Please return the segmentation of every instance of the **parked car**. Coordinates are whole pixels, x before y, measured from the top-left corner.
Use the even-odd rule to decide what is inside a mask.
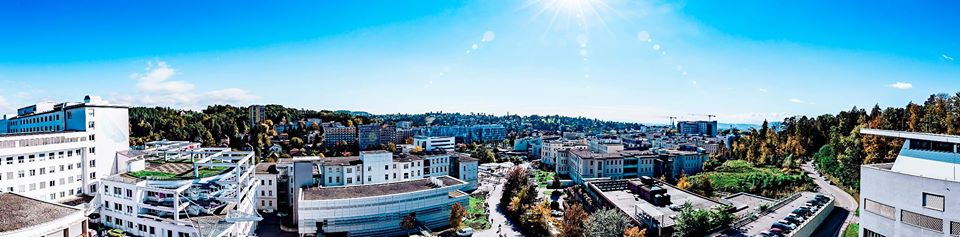
[[[458,236],[472,236],[474,232],[474,230],[473,229],[469,227],[466,227],[461,229],[456,232]]]
[[[794,228],[791,227],[782,223],[778,222],[771,224],[771,228],[775,228],[787,231],[794,229]]]
[[[107,232],[107,236],[114,237],[125,237],[127,236],[123,230],[119,229],[112,229],[108,231]]]
[[[787,221],[790,223],[794,224],[798,224],[802,223],[802,220],[797,218],[796,216],[788,216],[783,219]]]
[[[807,216],[810,212],[810,210],[808,209],[801,208],[797,208],[792,211],[793,214],[796,214],[800,216]]]
[[[778,223],[782,224],[788,227],[788,229],[793,230],[791,229],[796,229],[797,225],[793,224],[786,220],[781,219],[783,220],[778,220],[777,224]]]

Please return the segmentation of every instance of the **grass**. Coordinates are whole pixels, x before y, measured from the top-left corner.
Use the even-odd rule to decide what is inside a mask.
[[[842,236],[845,237],[858,237],[859,225],[858,223],[850,223],[844,231]]]
[[[689,177],[689,179],[697,179],[708,178],[711,182],[714,190],[731,193],[744,192],[771,197],[777,197],[799,191],[812,189],[814,184],[810,178],[801,172],[797,171],[784,171],[778,168],[768,167],[756,167],[748,162],[740,160],[731,160],[726,162],[714,171],[703,173]]]
[[[198,169],[198,177],[194,177],[193,172],[191,171],[186,172],[179,174],[164,172],[156,171],[144,170],[133,172],[128,173],[129,175],[137,178],[144,179],[150,178],[158,180],[177,180],[184,179],[203,178],[212,176],[220,174],[224,172],[228,167],[209,167],[207,168],[202,168]]]
[[[483,230],[491,228],[491,224],[489,221],[489,217],[484,206],[485,201],[484,197],[479,197],[471,196],[469,199],[469,206],[467,209],[467,220],[464,221],[464,224],[476,230]]]
[[[535,170],[534,172],[536,183],[537,181],[538,187],[538,188],[543,189],[547,187],[552,182],[553,182],[555,174],[554,172],[550,172],[538,170]]]

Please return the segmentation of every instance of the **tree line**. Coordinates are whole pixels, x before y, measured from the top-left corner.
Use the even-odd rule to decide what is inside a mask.
[[[740,159],[748,161],[759,166],[773,166],[787,168],[796,168],[804,161],[813,160],[820,171],[833,179],[842,186],[855,190],[859,189],[859,165],[891,162],[896,158],[903,139],[897,139],[859,134],[860,128],[869,128],[943,134],[960,135],[960,92],[951,95],[947,94],[932,94],[922,103],[911,102],[903,107],[892,107],[882,108],[876,105],[870,110],[854,107],[847,111],[842,111],[836,114],[826,114],[815,117],[800,116],[788,117],[778,126],[771,127],[765,120],[760,129],[751,129],[747,131],[734,131],[728,132],[741,137],[733,141],[731,149],[723,149],[715,158],[719,160],[730,159]]]

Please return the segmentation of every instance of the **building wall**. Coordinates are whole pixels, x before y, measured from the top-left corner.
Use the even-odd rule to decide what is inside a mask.
[[[333,200],[299,200],[298,205],[298,229],[300,234],[318,234],[318,223],[327,223],[323,228],[326,233],[349,232],[351,236],[391,236],[400,235],[407,233],[399,228],[399,224],[404,216],[412,212],[416,213],[418,220],[424,222],[429,228],[437,230],[449,224],[449,211],[454,202],[458,202],[465,206],[469,205],[469,196],[465,195],[455,198],[450,198],[449,193],[459,189],[461,185],[454,185],[422,191],[384,196]]]
[[[864,233],[866,229],[885,236],[894,236],[943,237],[950,236],[951,228],[951,222],[960,222],[960,202],[955,201],[960,199],[960,182],[921,177],[863,165],[860,169],[861,175],[860,214],[860,234]],[[926,216],[937,218],[943,221],[941,231],[933,231],[921,228],[904,222],[902,217],[903,211],[908,211]],[[944,211],[931,209],[923,206],[923,193],[942,195],[945,201]],[[894,207],[893,218],[885,217],[871,210],[876,210],[866,206],[867,200]]]
[[[267,174],[256,174],[257,182],[260,182],[260,184],[257,188],[257,197],[256,206],[257,210],[277,210],[277,200],[278,196],[277,183],[277,174],[265,173]]]

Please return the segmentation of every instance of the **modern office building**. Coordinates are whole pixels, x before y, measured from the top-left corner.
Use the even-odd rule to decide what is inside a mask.
[[[265,107],[266,106],[258,105],[252,105],[248,107],[248,111],[249,123],[250,127],[253,128],[264,122],[266,120]]]
[[[712,136],[716,136],[718,133],[717,121],[678,121],[677,125],[678,133],[686,135]]]
[[[329,147],[337,146],[335,145],[340,142],[344,142],[351,145],[355,144],[357,137],[357,131],[356,127],[350,127],[344,126],[338,122],[328,122],[322,124],[322,128],[324,132],[324,146]]]
[[[91,196],[96,195],[99,179],[108,175],[115,169],[114,159],[118,151],[127,150],[129,145],[128,107],[109,104],[98,97],[87,96],[81,103],[40,103],[18,109],[16,116],[0,120],[0,190],[10,192],[45,201],[60,201],[72,199],[74,196],[83,195]]]
[[[83,210],[61,204],[48,202],[9,192],[0,192],[0,212],[3,216],[0,220],[0,237],[32,237],[37,236],[42,237],[46,236],[53,237],[82,237],[87,236],[88,226],[87,218]]]
[[[418,136],[414,136],[414,145],[418,146],[426,151],[434,151],[438,150],[445,151],[453,151],[455,148],[455,137],[438,137]]]
[[[860,236],[869,237],[917,236],[921,237],[936,236],[960,236],[960,197],[960,152],[958,147],[960,136],[950,135],[869,129],[860,129],[862,136],[880,136],[904,139],[904,143],[894,163],[863,165],[860,169]]]
[[[664,177],[672,179],[678,178],[680,174],[693,175],[700,172],[703,164],[708,158],[707,154],[691,151],[669,150],[642,151],[634,150],[622,150],[614,152],[606,153],[592,151],[588,148],[578,148],[572,149],[568,148],[558,150],[556,156],[556,163],[553,168],[557,174],[570,177],[574,182],[581,184],[587,181],[609,179],[615,180],[637,178],[645,176],[652,177]]]
[[[462,126],[431,126],[424,129],[420,135],[439,137],[454,137],[458,142],[465,143],[469,143],[476,142],[480,143],[499,142],[503,141],[506,137],[506,129],[503,125],[497,124],[483,124],[485,125]]]
[[[100,188],[100,222],[108,228],[120,229],[131,235],[140,236],[175,237],[200,236],[252,236],[257,221],[261,220],[256,210],[258,184],[255,174],[256,161],[252,152],[234,152],[227,148],[197,148],[187,149],[182,147],[165,151],[149,150],[133,150],[120,153],[117,159],[118,174],[103,178]]]
[[[471,141],[475,141],[481,143],[499,142],[503,141],[506,137],[507,130],[503,125],[497,124],[487,124],[483,125],[476,125],[471,127],[471,131],[472,137]]]
[[[357,128],[357,143],[360,149],[360,150],[379,149],[381,145],[385,145],[396,140],[397,135],[395,126],[376,124],[368,124],[366,125],[359,125]]]

